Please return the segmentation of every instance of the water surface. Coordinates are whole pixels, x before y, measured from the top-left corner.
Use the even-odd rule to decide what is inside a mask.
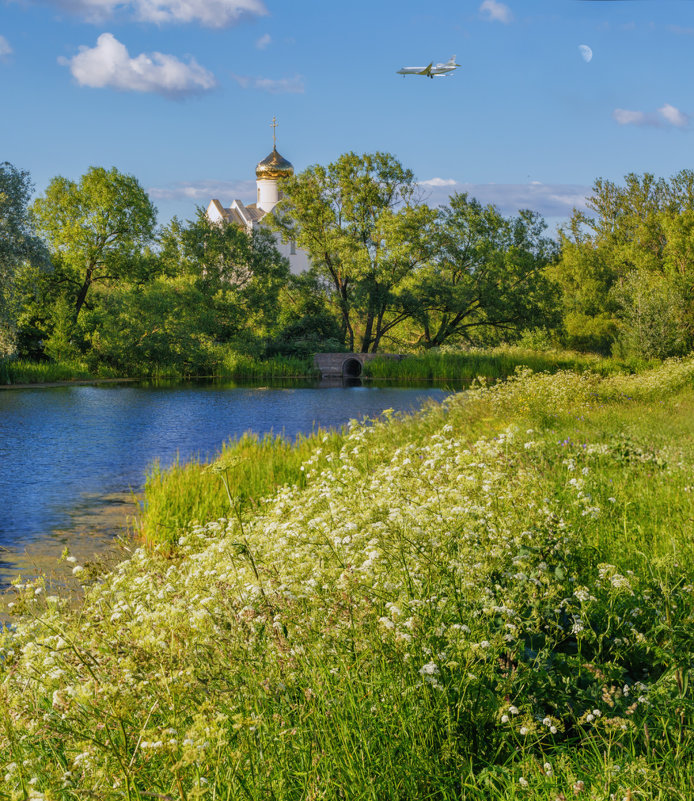
[[[21,389],[0,391],[0,553],[0,582],[18,568],[25,572],[44,567],[41,560],[54,558],[66,544],[78,556],[111,540],[135,509],[135,495],[141,491],[148,467],[157,459],[165,467],[177,459],[212,459],[226,441],[247,431],[284,433],[289,439],[318,427],[339,427],[354,418],[375,417],[388,407],[400,411],[415,411],[428,399],[441,400],[446,393],[442,389],[379,387],[242,387],[214,382],[169,386],[137,385],[100,385]]]

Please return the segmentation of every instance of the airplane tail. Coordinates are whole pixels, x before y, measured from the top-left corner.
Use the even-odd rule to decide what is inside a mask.
[[[449,60],[447,66],[453,66],[458,67],[462,65],[460,65],[456,63],[456,55],[453,55]]]

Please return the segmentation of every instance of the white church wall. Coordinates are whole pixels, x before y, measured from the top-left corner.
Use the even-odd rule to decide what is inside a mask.
[[[296,247],[292,248],[291,243],[283,243],[279,235],[274,233],[277,248],[281,255],[289,259],[290,267],[290,272],[296,276],[308,270],[310,266],[308,255],[306,252]]]

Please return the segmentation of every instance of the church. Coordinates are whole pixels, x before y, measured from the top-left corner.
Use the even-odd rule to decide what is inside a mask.
[[[279,154],[276,147],[276,140],[273,136],[273,150],[269,155],[257,164],[256,173],[257,199],[255,204],[245,205],[241,200],[235,199],[227,209],[216,199],[212,199],[206,210],[207,217],[211,222],[232,223],[243,227],[250,233],[258,226],[263,224],[263,220],[281,199],[281,194],[278,184],[279,179],[293,175],[294,169],[291,163]],[[299,274],[307,270],[310,266],[308,254],[297,247],[294,241],[286,243],[282,241],[278,233],[274,233],[277,248],[289,261],[291,274]],[[273,128],[277,125],[273,119]]]

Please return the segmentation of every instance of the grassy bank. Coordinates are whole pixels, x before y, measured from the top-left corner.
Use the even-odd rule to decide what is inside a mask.
[[[567,351],[537,351],[512,347],[463,352],[434,352],[408,356],[401,360],[385,358],[366,362],[363,375],[370,379],[402,381],[470,381],[478,377],[501,379],[512,375],[517,368],[525,366],[536,372],[566,370],[581,372],[588,370],[605,376],[622,372],[630,373],[648,368],[648,363],[637,360],[626,361]],[[0,360],[0,384],[40,383],[109,377],[179,379],[190,378],[200,374],[238,380],[266,380],[286,378],[319,378],[312,358],[276,356],[269,359],[260,359],[230,351],[220,346],[213,362],[200,370],[186,371],[179,367],[153,364],[137,370],[117,370],[102,365],[90,370],[85,362],[60,363],[19,360]]]
[[[323,456],[322,462],[339,452],[343,436],[337,431],[318,431],[308,437],[299,436],[293,444],[283,437],[268,435],[261,438],[252,434],[246,434],[223,447],[216,464],[210,465],[194,460],[184,463],[177,463],[163,472],[157,464],[153,466],[146,477],[142,512],[135,524],[135,534],[149,547],[160,546],[165,550],[174,551],[182,531],[193,523],[201,523],[227,516],[230,511],[228,490],[232,495],[236,508],[244,514],[259,507],[262,500],[284,485],[305,486],[305,463],[321,451]]]
[[[84,362],[36,362],[25,360],[0,359],[0,384],[10,385],[15,384],[51,383],[62,381],[86,380],[116,377],[132,378],[183,379],[195,377],[197,373],[155,364],[146,369],[130,370],[118,370],[101,365],[92,369]],[[311,359],[284,357],[280,356],[262,360],[234,353],[227,353],[212,367],[204,368],[205,377],[218,377],[239,380],[258,380],[303,377],[316,378],[317,374]]]
[[[86,364],[73,362],[66,363],[46,362],[36,362],[25,360],[0,360],[0,384],[10,385],[15,384],[29,384],[50,383],[64,381],[93,379],[97,377],[88,368]],[[113,372],[106,371],[102,377],[115,376]]]
[[[16,586],[13,610],[20,620],[0,645],[0,750],[7,794],[18,798],[339,799],[690,799],[694,793],[692,663],[694,648],[694,361],[674,362],[636,376],[590,374],[520,375],[507,383],[473,389],[415,417],[353,426],[340,438],[306,439],[302,476],[261,503],[239,502],[238,495],[262,494],[268,483],[247,478],[262,450],[293,460],[276,442],[247,442],[248,456],[232,451],[216,466],[214,478],[228,481],[231,499],[225,518],[180,527],[175,551],[143,548],[100,582],[86,581],[89,569],[74,567],[90,586],[84,605],[75,610],[59,598],[45,596],[41,582]]]
[[[588,370],[604,376],[622,372],[632,373],[650,366],[645,361],[636,359],[626,361],[570,351],[539,351],[506,346],[493,349],[458,352],[437,351],[408,356],[401,360],[385,358],[368,361],[364,367],[364,375],[375,379],[413,381],[463,381],[483,377],[490,379],[501,379],[512,375],[518,367],[528,367],[536,372],[566,370],[581,372]]]

